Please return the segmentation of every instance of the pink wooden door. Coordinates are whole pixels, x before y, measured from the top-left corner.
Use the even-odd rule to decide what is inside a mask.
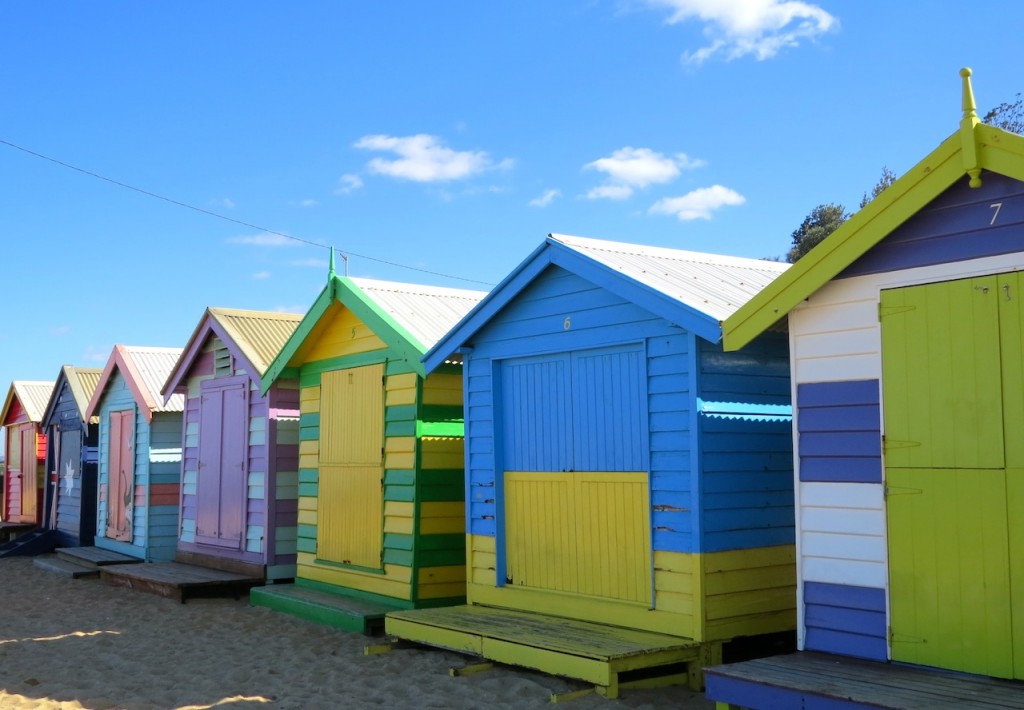
[[[21,493],[21,522],[35,522],[37,510],[38,469],[36,438],[36,428],[34,424],[29,423],[20,425],[18,434],[20,438],[21,447],[21,479],[20,483]]]
[[[110,412],[110,426],[108,468],[107,525],[106,536],[115,540],[130,542],[132,538],[132,528],[134,485],[134,439],[133,422],[134,412],[130,410]]]
[[[247,392],[244,383],[205,388],[201,397],[199,455],[197,483],[196,543],[240,550],[243,539],[247,498],[246,463],[248,439]]]

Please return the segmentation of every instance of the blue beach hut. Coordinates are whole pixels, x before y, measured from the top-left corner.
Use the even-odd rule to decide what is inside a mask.
[[[786,264],[553,234],[424,356],[427,373],[451,361],[463,362],[465,437],[468,606],[392,613],[385,619],[388,632],[402,638],[480,653],[486,657],[594,681],[606,694],[616,693],[619,669],[688,663],[692,685],[701,685],[700,666],[719,660],[723,641],[793,629],[795,625],[792,472],[787,338],[782,333],[766,333],[738,354],[722,350],[720,322],[786,270]],[[501,636],[510,626],[535,627],[530,639]],[[599,650],[611,638],[635,644],[629,652]],[[566,649],[566,636],[580,640],[580,648]]]

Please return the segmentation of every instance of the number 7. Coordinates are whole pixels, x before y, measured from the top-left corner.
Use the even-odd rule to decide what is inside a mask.
[[[990,204],[990,208],[993,208],[995,211],[990,222],[990,226],[994,224],[997,218],[1003,204],[1002,202]]]

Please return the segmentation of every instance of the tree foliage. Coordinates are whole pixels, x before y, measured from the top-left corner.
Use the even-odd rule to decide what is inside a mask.
[[[862,209],[881,193],[885,189],[894,183],[896,179],[895,174],[887,166],[883,166],[882,173],[879,180],[869,193],[864,194],[859,204],[859,208]]]
[[[1022,99],[1021,93],[1017,93],[1014,101],[1002,103],[986,113],[982,120],[988,124],[1018,134],[1024,134],[1024,99]]]
[[[833,232],[847,220],[849,215],[841,204],[830,203],[817,205],[803,221],[801,225],[792,233],[792,246],[787,255],[787,260],[792,263],[797,261]]]

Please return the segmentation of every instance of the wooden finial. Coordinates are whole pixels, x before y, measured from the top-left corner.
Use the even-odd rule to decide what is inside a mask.
[[[972,72],[970,68],[964,67],[959,72],[962,79],[962,105],[963,115],[960,125],[960,131],[963,161],[965,170],[969,177],[969,186],[976,189],[982,185],[980,164],[978,156],[978,147],[976,142],[975,129],[981,122],[978,118],[973,90],[970,79]]]
[[[976,105],[970,78],[972,75],[972,70],[964,66],[959,73],[963,80],[962,97],[963,120],[978,119]]]
[[[330,247],[329,268],[328,278],[329,280],[333,279],[336,275],[335,262],[335,252],[333,247],[334,246]]]

